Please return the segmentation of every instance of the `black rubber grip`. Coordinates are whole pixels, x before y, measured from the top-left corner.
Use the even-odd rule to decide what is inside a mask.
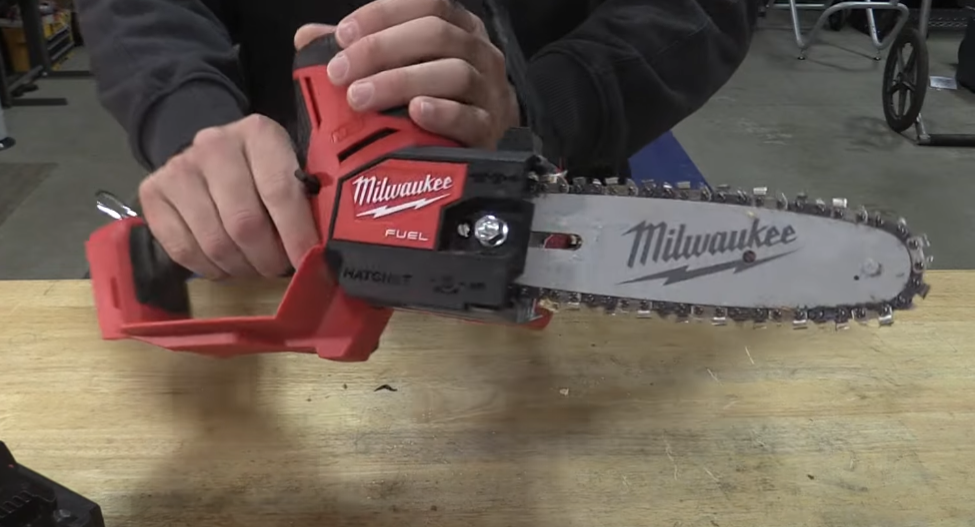
[[[294,69],[299,69],[307,67],[326,65],[342,50],[333,34],[329,34],[322,37],[317,38],[304,47],[297,51],[294,60]]]
[[[186,282],[194,273],[173,261],[154,237],[147,225],[139,225],[132,228],[129,238],[129,249],[133,270],[136,295],[139,302],[175,314],[189,314],[190,302]]]

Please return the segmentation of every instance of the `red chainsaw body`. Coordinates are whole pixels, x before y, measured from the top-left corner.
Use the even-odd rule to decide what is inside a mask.
[[[164,286],[165,293],[183,297],[182,309],[155,307],[138,287],[132,252],[135,229],[149,230],[140,218],[117,221],[98,229],[85,244],[100,329],[105,340],[135,339],[174,351],[186,351],[220,357],[282,351],[315,353],[323,358],[340,361],[364,361],[376,348],[393,310],[346,294],[327,260],[329,242],[425,251],[437,249],[444,212],[464,195],[468,176],[466,163],[391,157],[394,152],[421,147],[459,148],[454,142],[424,131],[402,115],[364,114],[353,111],[346,102],[346,89],[331,84],[324,63],[295,69],[294,79],[305,106],[308,129],[305,175],[318,181],[321,189],[310,199],[322,242],[305,256],[297,268],[274,315],[201,319],[191,317],[185,281]],[[392,280],[387,273],[371,277],[372,271],[343,269],[344,276],[350,280]],[[542,311],[531,327],[545,327],[551,314]]]

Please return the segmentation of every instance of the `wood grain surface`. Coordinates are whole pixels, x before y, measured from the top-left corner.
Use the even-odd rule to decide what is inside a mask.
[[[21,462],[101,503],[110,527],[309,527],[313,526],[576,527],[860,527],[971,526],[975,520],[975,420],[975,329],[972,325],[975,272],[931,272],[932,295],[890,328],[854,327],[847,331],[721,328],[565,313],[545,332],[472,325],[434,317],[406,314],[395,315],[380,351],[368,363],[340,364],[292,353],[221,361],[163,351],[137,343],[100,341],[87,281],[0,283],[0,434]],[[263,312],[276,305],[281,284],[217,285],[195,283],[192,296],[201,314]]]

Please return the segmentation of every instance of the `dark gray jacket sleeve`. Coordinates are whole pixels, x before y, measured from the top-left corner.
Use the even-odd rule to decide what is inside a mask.
[[[248,105],[241,87],[241,77],[227,21],[230,17],[220,4],[231,5],[230,0],[83,0],[76,3],[80,26],[88,51],[100,101],[126,131],[134,154],[143,166],[151,170],[161,166],[173,155],[191,143],[197,131],[208,127],[230,123],[244,116]]]
[[[544,48],[529,60],[528,74],[549,126],[539,130],[550,158],[561,160],[565,167],[616,166],[703,106],[715,92],[727,82],[747,55],[757,10],[757,0],[602,0],[586,22],[560,40]]]

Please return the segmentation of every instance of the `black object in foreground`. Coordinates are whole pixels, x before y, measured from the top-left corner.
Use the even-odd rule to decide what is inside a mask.
[[[104,527],[104,520],[99,505],[17,463],[9,450],[4,443],[0,441],[0,527]]]

